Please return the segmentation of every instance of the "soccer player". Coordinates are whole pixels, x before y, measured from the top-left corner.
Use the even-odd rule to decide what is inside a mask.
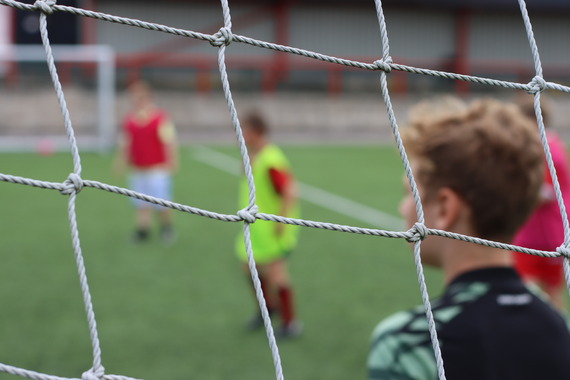
[[[143,82],[136,82],[127,87],[131,103],[131,110],[124,119],[121,138],[115,168],[117,172],[123,172],[127,164],[130,170],[130,186],[135,191],[159,198],[169,200],[171,196],[171,174],[177,170],[178,161],[175,140],[175,129],[165,111],[155,106],[149,86]],[[159,214],[161,239],[166,243],[171,243],[174,238],[170,209],[140,200],[134,199],[136,210],[136,228],[133,238],[135,242],[144,242],[150,237],[153,210]]]
[[[250,226],[252,247],[267,307],[270,314],[278,311],[281,318],[281,325],[276,332],[277,336],[283,338],[297,337],[301,332],[302,326],[295,318],[292,285],[288,272],[286,259],[297,244],[297,230],[295,226],[259,220]],[[259,113],[251,112],[242,119],[242,129],[250,157],[256,191],[256,204],[261,212],[291,217],[296,217],[300,214],[297,202],[297,189],[289,163],[282,151],[268,140],[268,125]],[[241,209],[248,206],[248,191],[247,182],[244,177],[240,183],[239,202]],[[240,235],[236,244],[237,253],[248,275],[247,258],[242,235]],[[262,327],[263,323],[259,310],[248,323],[248,328],[252,330]]]
[[[554,251],[561,245],[564,239],[563,225],[558,203],[556,199],[551,176],[545,162],[544,178],[537,207],[527,221],[517,233],[513,243],[520,246],[541,250]],[[564,310],[563,285],[563,258],[546,258],[518,253],[514,253],[516,270],[526,282],[537,286],[549,296],[551,302],[560,310]],[[556,132],[548,127],[550,123],[551,107],[549,102],[542,94],[541,99],[541,106],[543,119],[546,129],[548,143],[562,194],[567,210],[570,203],[570,173],[566,150],[563,142]],[[536,117],[534,107],[533,97],[525,94],[515,100],[525,115],[536,124]]]
[[[514,104],[507,105],[493,100],[474,101],[467,109],[451,111],[425,120],[417,119],[402,133],[421,197],[427,227],[508,243],[531,211],[537,199],[543,176],[543,153],[536,129]],[[570,371],[570,335],[565,322],[558,312],[528,290],[513,268],[509,252],[495,248],[436,236],[428,236],[421,244],[422,263],[442,268],[445,287],[443,296],[431,302],[447,380],[566,380]],[[379,324],[373,332],[367,364],[369,380],[436,380],[438,373],[423,306],[393,315]],[[409,227],[417,221],[414,202],[409,188],[399,208]]]

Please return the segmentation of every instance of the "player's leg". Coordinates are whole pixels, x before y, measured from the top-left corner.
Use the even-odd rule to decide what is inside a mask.
[[[151,195],[157,198],[168,200],[171,200],[171,177],[169,173],[163,170],[155,170],[150,175],[149,190]],[[175,238],[173,227],[171,210],[162,206],[155,206],[159,217],[160,229],[160,237],[164,243],[172,243]]]
[[[150,234],[151,218],[152,211],[150,206],[138,203],[137,207],[136,216],[136,229],[134,238],[136,242],[144,241],[147,240]]]
[[[294,337],[299,335],[302,331],[302,326],[295,316],[295,308],[293,291],[287,265],[285,258],[280,259],[266,264],[267,277],[271,286],[276,290],[282,324],[277,332],[280,337]]]
[[[275,299],[275,289],[269,286],[267,279],[266,269],[264,265],[259,265],[257,268],[260,283],[267,309],[270,315],[274,313],[277,303]],[[257,311],[247,322],[245,327],[249,330],[255,330],[263,326],[263,321],[260,310]],[[255,291],[251,277],[250,271],[247,263],[243,263],[242,267],[248,282],[251,286],[255,300]]]
[[[136,210],[135,217],[135,231],[132,239],[136,242],[141,242],[147,240],[150,235],[151,220],[152,212],[151,205],[148,203],[138,199],[132,199]],[[148,192],[148,179],[146,173],[142,172],[136,172],[136,171],[130,174],[130,185],[133,190],[140,193],[147,194]]]
[[[164,243],[172,243],[175,238],[174,231],[172,225],[172,214],[170,209],[166,208],[162,208],[157,212],[159,212],[160,226],[161,224],[160,235]]]

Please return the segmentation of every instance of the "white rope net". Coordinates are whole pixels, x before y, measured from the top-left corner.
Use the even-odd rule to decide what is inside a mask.
[[[49,182],[0,173],[0,180],[39,188],[56,190],[68,197],[68,213],[73,251],[75,256],[88,324],[93,356],[92,367],[81,375],[81,380],[119,380],[132,379],[126,376],[106,374],[102,362],[98,332],[82,254],[75,209],[77,195],[83,187],[90,187],[138,199],[180,211],[226,222],[244,222],[244,241],[253,283],[264,322],[266,333],[273,359],[276,379],[284,379],[279,352],[263,296],[251,246],[249,225],[257,219],[314,228],[392,238],[404,239],[414,244],[414,257],[421,294],[437,365],[438,379],[444,380],[445,376],[439,344],[420,257],[421,242],[428,234],[544,257],[564,257],[564,270],[566,282],[570,291],[570,230],[560,187],[547,141],[540,104],[541,93],[547,89],[570,93],[570,87],[544,80],[538,49],[524,0],[518,0],[534,63],[535,76],[526,84],[413,67],[394,63],[390,56],[388,35],[381,0],[375,0],[381,40],[381,58],[371,63],[360,62],[326,55],[301,49],[258,40],[232,33],[231,13],[227,0],[221,0],[224,23],[216,34],[211,35],[128,18],[120,17],[68,6],[57,5],[55,0],[37,0],[33,5],[11,0],[0,0],[1,5],[34,12],[40,12],[40,30],[48,67],[63,118],[73,161],[73,171],[63,183]],[[240,150],[249,190],[249,206],[233,214],[222,214],[152,197],[127,189],[81,178],[82,165],[72,123],[61,84],[59,80],[49,40],[46,15],[61,12],[206,41],[218,50],[218,62],[224,93]],[[413,227],[406,231],[394,231],[364,228],[292,218],[257,212],[256,196],[251,167],[230,87],[225,62],[225,48],[232,42],[236,42],[298,55],[331,63],[379,72],[380,87],[394,137],[416,206],[417,221]],[[541,139],[563,222],[565,241],[556,251],[540,251],[429,228],[424,225],[424,217],[420,197],[400,135],[387,84],[387,75],[394,70],[526,91],[534,96],[534,106]],[[27,378],[42,380],[62,380],[67,378],[40,373],[0,363],[0,371]]]

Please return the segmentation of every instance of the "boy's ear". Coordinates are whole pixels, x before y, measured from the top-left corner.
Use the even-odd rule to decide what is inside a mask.
[[[434,226],[436,229],[445,230],[453,232],[460,232],[461,228],[457,225],[461,220],[461,216],[465,214],[465,209],[466,205],[461,197],[452,189],[445,187],[438,190],[435,198],[436,204]]]

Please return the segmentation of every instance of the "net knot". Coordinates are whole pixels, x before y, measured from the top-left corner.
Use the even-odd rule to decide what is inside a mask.
[[[63,195],[69,195],[73,193],[78,193],[82,190],[83,186],[83,181],[79,175],[75,173],[71,173],[68,177],[64,182],[63,185],[63,189],[59,191]]]
[[[413,243],[424,240],[427,236],[428,235],[428,231],[426,227],[423,223],[416,222],[411,228],[407,231],[409,235],[406,239],[409,243]]]
[[[213,35],[213,40],[209,42],[212,46],[216,47],[220,47],[224,45],[227,46],[231,43],[233,39],[233,35],[230,29],[225,27],[222,27],[218,32]]]
[[[99,370],[95,371],[92,368],[82,374],[81,380],[102,380],[104,376],[104,369],[102,366]]]
[[[256,220],[256,215],[258,211],[258,207],[256,205],[252,205],[254,206],[248,207],[238,211],[237,214],[241,219],[249,223],[254,223]]]
[[[556,252],[561,254],[563,257],[568,258],[570,259],[570,249],[566,244],[560,245],[562,246],[557,247]]]
[[[543,92],[547,88],[547,84],[545,80],[540,76],[536,76],[528,83],[529,89],[526,91],[530,94],[535,94],[539,92]]]
[[[383,71],[387,73],[390,73],[392,69],[391,66],[392,62],[393,62],[391,57],[389,55],[388,57],[378,60],[375,61],[374,64],[378,69]]]
[[[34,3],[35,9],[45,14],[51,14],[55,11],[54,10],[53,6],[56,4],[56,0],[36,0]]]

